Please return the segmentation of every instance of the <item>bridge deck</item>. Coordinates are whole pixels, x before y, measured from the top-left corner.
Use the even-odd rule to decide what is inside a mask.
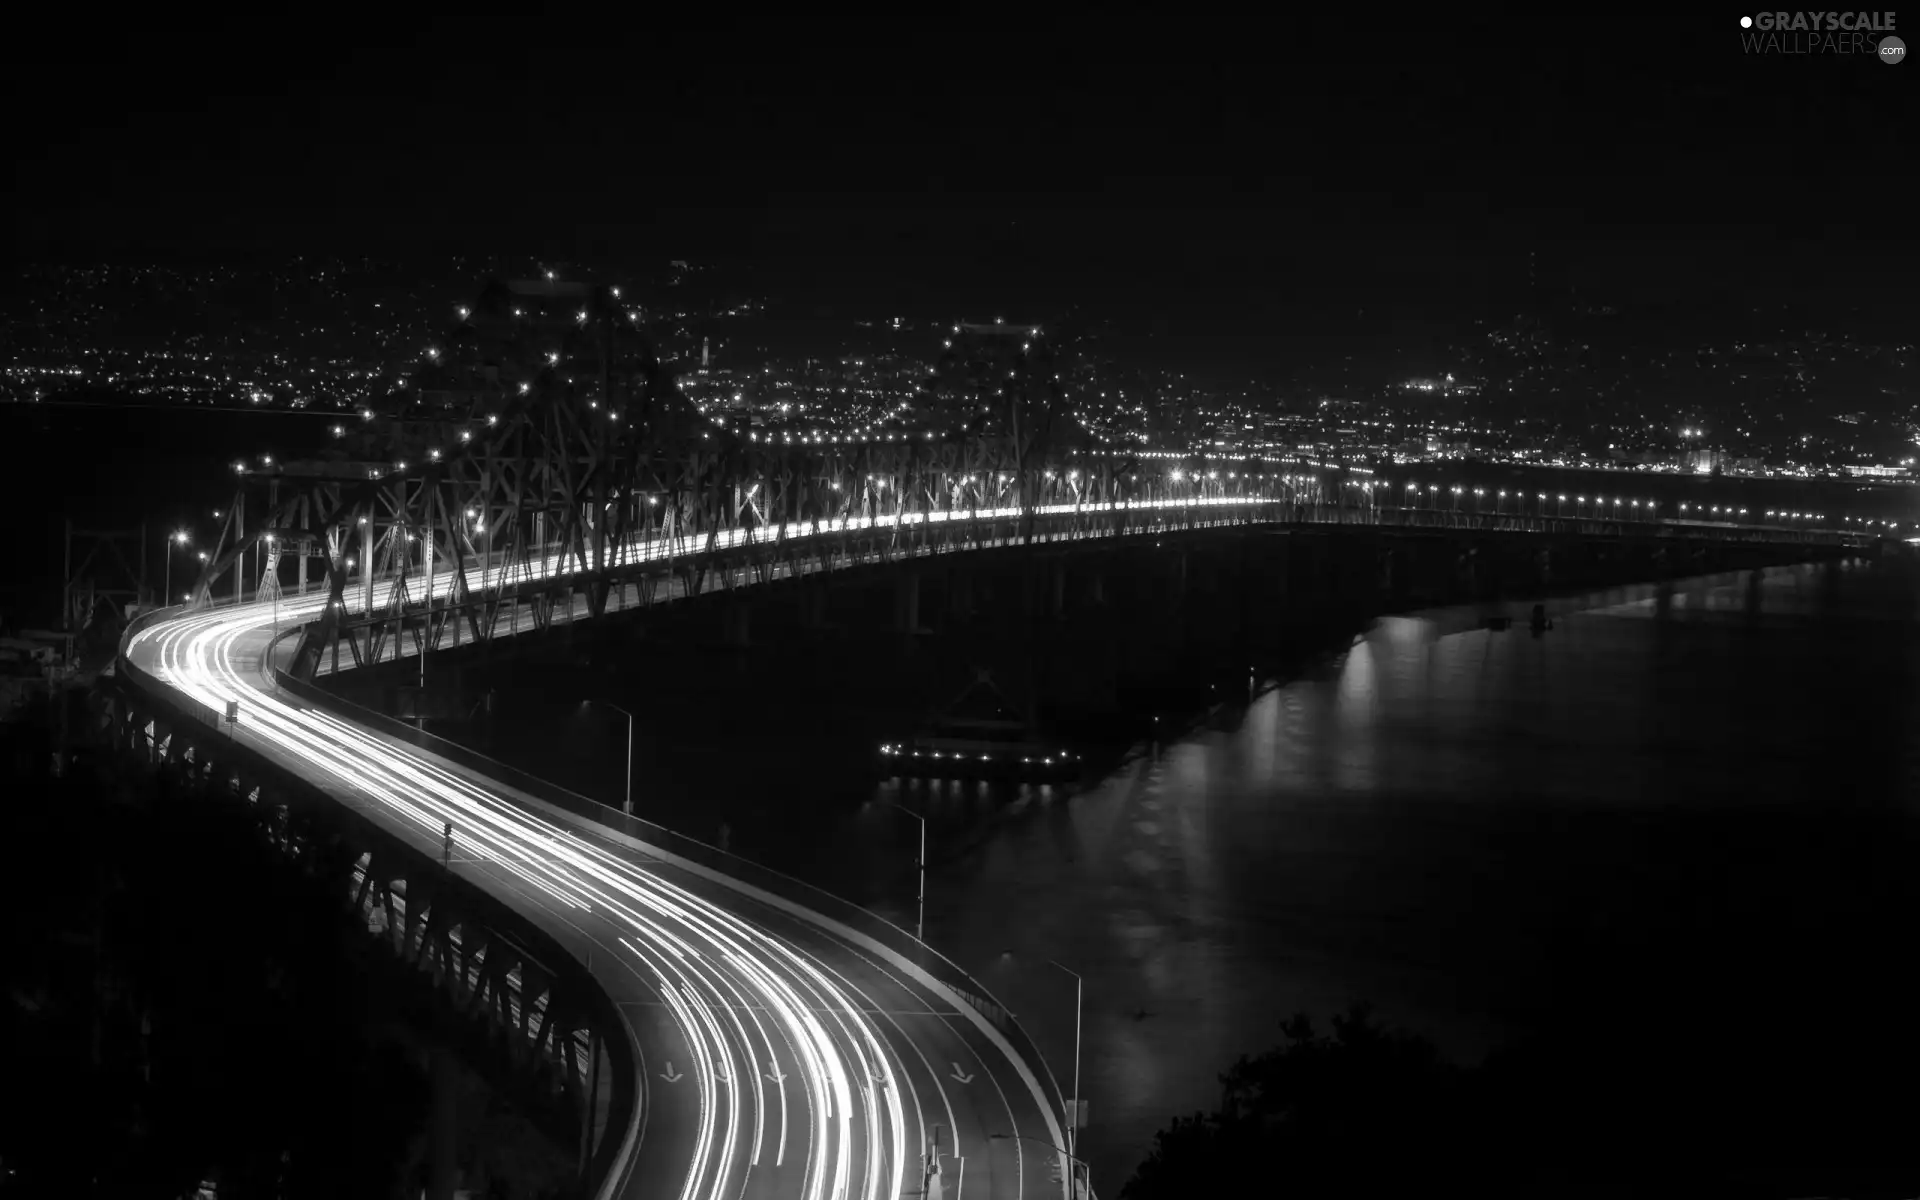
[[[315,675],[414,657],[419,654],[592,618],[596,602],[610,612],[680,600],[698,591],[739,588],[851,567],[904,561],[941,554],[1032,544],[1041,546],[1259,524],[1307,530],[1358,526],[1386,530],[1601,538],[1734,541],[1817,546],[1858,542],[1861,536],[1771,527],[1655,519],[1474,514],[1382,506],[1309,506],[1261,500],[1228,499],[1200,504],[1185,502],[1160,506],[1061,506],[1040,515],[1056,523],[1028,534],[1016,532],[1013,511],[927,513],[919,524],[938,527],[944,537],[876,544],[871,534],[892,534],[901,527],[884,522],[731,531],[709,539],[687,538],[612,548],[608,568],[587,574],[571,568],[557,548],[526,563],[475,568],[466,575],[470,600],[450,602],[452,572],[436,573],[430,636],[368,638],[356,647],[352,629],[393,621],[391,580],[372,589],[374,617],[368,622],[366,588],[347,593],[348,612],[360,614],[331,645],[313,646]],[[601,579],[608,590],[598,601],[569,584],[556,596],[552,583]],[[425,600],[405,607],[416,622],[430,614]],[[282,651],[291,663],[297,651]],[[815,553],[791,553],[798,546]]]
[[[1058,1145],[1058,1119],[1035,1075],[980,1013],[911,962],[814,911],[642,840],[584,820],[488,775],[274,691],[262,677],[263,657],[274,635],[271,604],[193,613],[143,630],[127,646],[128,661],[216,712],[230,699],[241,705],[236,737],[429,855],[435,853],[447,822],[455,827],[452,870],[527,915],[591,970],[621,1008],[640,1045],[646,1079],[631,1155],[609,1195],[677,1195],[691,1170],[718,1193],[756,1198],[803,1195],[814,1174],[845,1172],[859,1194],[890,1194],[918,1186],[922,1152],[939,1126],[943,1154],[962,1158],[976,1197],[1061,1194],[1056,1162],[1015,1141],[988,1141],[987,1133],[1022,1130]]]

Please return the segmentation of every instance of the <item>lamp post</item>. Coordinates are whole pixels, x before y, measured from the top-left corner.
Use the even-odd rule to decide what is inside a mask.
[[[277,633],[278,618],[277,614],[279,591],[279,562],[277,554],[273,549],[276,540],[274,534],[268,534],[265,539],[268,549],[264,552],[273,569],[273,582],[272,607],[274,628]]]
[[[631,816],[633,811],[632,800],[632,789],[633,773],[632,768],[634,737],[634,716],[629,710],[608,701],[583,701],[583,707],[596,704],[620,713],[627,718],[627,730],[626,782],[623,809],[626,815]]]
[[[171,590],[170,577],[171,563],[176,545],[183,547],[190,543],[187,531],[181,530],[173,533],[168,540],[163,573],[163,595],[162,608],[170,602]]]
[[[1075,1156],[1071,1150],[1064,1151],[1059,1147],[1042,1139],[1020,1134],[992,1133],[988,1135],[989,1140],[1006,1141],[1026,1141],[1045,1146],[1054,1153],[1061,1154],[1079,1171],[1081,1179],[1085,1186],[1085,1194],[1091,1195],[1090,1167],[1086,1163]],[[1080,1189],[1075,1189],[1077,1198]]]
[[[918,909],[916,933],[916,939],[924,943],[924,917],[926,886],[926,821],[924,816],[894,802],[890,806],[918,821],[920,825],[920,842],[917,866],[918,870]]]
[[[427,654],[433,639],[432,612],[433,573],[432,556],[432,531],[430,525],[422,525],[422,583],[424,607],[425,611],[418,656],[420,699],[418,711],[424,714],[426,682]],[[410,531],[407,535],[409,543],[415,538]],[[420,728],[424,730],[424,715],[420,719]]]
[[[1049,960],[1051,964],[1076,980],[1076,1008],[1073,1097],[1068,1101],[1067,1126],[1068,1153],[1070,1157],[1076,1148],[1076,1132],[1079,1103],[1083,1000],[1083,979],[1078,973],[1053,960]]]

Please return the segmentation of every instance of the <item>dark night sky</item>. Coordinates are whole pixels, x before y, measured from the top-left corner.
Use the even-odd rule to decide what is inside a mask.
[[[1050,28],[978,13],[969,34],[922,24],[883,39],[870,27],[682,31],[624,25],[568,46],[522,28],[391,26],[360,35],[317,29],[119,29],[109,42],[43,37],[44,54],[13,80],[12,112],[29,112],[12,160],[17,252],[29,255],[412,247],[650,262],[673,256],[750,262],[788,294],[867,309],[1057,310],[1072,303],[1237,360],[1295,341],[1429,334],[1470,311],[1513,311],[1525,298],[1527,252],[1538,251],[1542,281],[1600,299],[1650,303],[1779,295],[1885,311],[1913,294],[1900,244],[1910,238],[1914,71],[1855,58],[1750,58],[1740,54],[1734,15],[1652,28],[1461,26],[1442,33],[1254,26],[1185,39],[1160,29]]]

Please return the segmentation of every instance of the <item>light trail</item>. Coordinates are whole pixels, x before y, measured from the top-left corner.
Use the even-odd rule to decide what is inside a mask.
[[[1027,1120],[1057,1139],[1059,1123],[1028,1072],[1022,1074],[1035,1111],[1018,1113],[996,1081],[1002,1116],[970,1115],[978,1127],[964,1129],[938,1064],[957,1052],[987,1070],[989,1062],[960,1035],[961,1020],[908,1030],[907,1017],[924,999],[887,1007],[874,988],[915,995],[913,981],[827,936],[782,936],[775,920],[740,916],[746,900],[718,903],[636,853],[583,836],[427,756],[316,709],[287,703],[275,693],[263,654],[278,628],[313,620],[328,603],[322,594],[186,613],[139,632],[127,653],[172,688],[216,712],[237,703],[240,718],[233,734],[256,744],[435,852],[449,822],[462,868],[555,930],[618,949],[620,972],[646,982],[688,1069],[693,1096],[644,1081],[649,1109],[677,1102],[692,1110],[692,1138],[677,1194],[684,1200],[778,1197],[802,1200],[897,1200],[906,1192],[910,1144],[927,1145],[930,1125],[919,1096],[937,1096],[949,1137],[946,1153],[958,1161],[989,1132]],[[741,529],[623,548],[609,557],[615,565],[866,527],[1021,516],[1017,508],[824,521],[754,533]],[[572,573],[564,555],[553,553],[540,562],[466,571],[471,589]],[[1138,504],[1045,506],[1042,514],[1130,507],[1186,508],[1285,502],[1237,497]],[[437,598],[453,593],[455,576],[443,570],[425,591]],[[1025,1159],[1017,1157],[1010,1195],[1025,1195]],[[349,607],[364,605],[369,588],[350,588]],[[930,1058],[922,1040],[947,1043]]]
[[[681,1197],[685,1200],[742,1196],[762,1155],[768,1114],[760,1083],[763,1072],[785,1074],[773,1040],[762,1026],[759,1046],[747,1033],[739,1008],[779,1025],[798,1083],[811,1094],[805,1177],[774,1193],[812,1200],[887,1200],[903,1191],[908,1132],[921,1132],[898,1102],[898,1059],[872,1027],[872,1003],[798,950],[694,892],[536,815],[407,750],[398,748],[328,715],[287,705],[263,689],[242,648],[269,633],[273,614],[253,606],[194,614],[157,627],[152,647],[172,686],[216,710],[238,700],[242,714],[238,731],[346,785],[432,846],[448,821],[455,826],[455,851],[515,881],[545,904],[608,921],[626,931],[617,941],[653,979],[687,1051],[699,1098],[697,1132]],[[772,1173],[785,1167],[791,1114],[782,1087]],[[286,618],[301,619],[299,607],[282,605]]]

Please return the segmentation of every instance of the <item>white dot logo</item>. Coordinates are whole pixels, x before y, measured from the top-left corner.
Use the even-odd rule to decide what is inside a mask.
[[[1742,16],[1740,19],[1740,24],[1743,29],[1751,28],[1754,20],[1749,16]]]

